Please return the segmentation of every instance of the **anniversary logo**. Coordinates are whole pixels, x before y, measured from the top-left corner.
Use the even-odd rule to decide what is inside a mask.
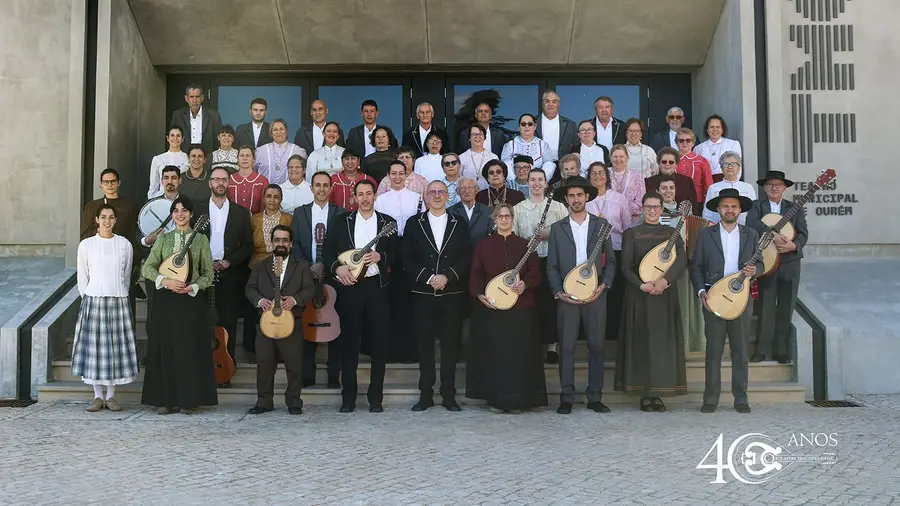
[[[719,434],[712,446],[695,469],[713,469],[716,474],[711,484],[725,484],[726,469],[736,481],[747,484],[762,484],[782,473],[796,463],[812,465],[830,465],[836,462],[836,448],[838,444],[838,437],[836,433],[791,434],[786,445],[782,445],[770,436],[760,433],[747,433],[735,439],[725,452],[724,434]],[[708,463],[713,458],[715,463]]]

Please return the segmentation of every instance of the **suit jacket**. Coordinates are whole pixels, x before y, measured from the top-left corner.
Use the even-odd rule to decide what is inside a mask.
[[[312,253],[314,245],[312,235],[312,207],[315,203],[309,203],[295,209],[291,225],[293,236],[292,256],[298,260],[302,260],[310,264],[314,263],[312,259]],[[329,202],[326,226],[326,237],[332,230],[332,226],[335,222],[335,218],[345,213],[346,209]],[[322,262],[322,258],[318,258],[318,262]]]
[[[669,136],[670,129],[666,127],[666,130],[662,132],[658,132],[653,135],[650,145],[654,151],[658,152],[661,148],[666,147],[671,147]]]
[[[315,149],[314,144],[313,130],[312,132],[313,124],[311,123],[298,129],[295,135],[294,143],[305,150],[310,156]],[[340,146],[345,147],[345,141],[342,129],[339,129],[339,137],[337,143]],[[365,154],[361,152],[361,157]]]
[[[359,155],[361,160],[366,156],[365,147],[368,142],[369,142],[364,125],[359,125],[350,129],[346,139],[346,148],[354,151]]]
[[[624,122],[614,117],[611,120],[612,124],[613,140],[613,145],[620,144],[624,144],[626,140],[625,133]],[[591,121],[596,130],[597,118],[593,117],[586,120],[587,121]],[[595,142],[599,142],[599,131],[595,135]]]
[[[779,261],[783,263],[801,259],[803,256],[803,251],[808,239],[808,230],[804,211],[800,208],[790,221],[797,233],[797,237],[793,241],[798,248],[794,251],[780,255]],[[762,217],[771,212],[771,207],[768,198],[755,200],[747,214],[746,221],[746,225],[754,229],[761,235],[769,228],[761,221]],[[782,199],[781,208],[781,214],[784,215],[796,204],[787,199]]]
[[[255,149],[265,144],[274,142],[269,133],[270,123],[264,121],[259,137],[259,141],[255,143],[251,123],[245,123],[238,126],[235,130],[235,139],[234,146],[238,148],[243,145],[250,145]]]
[[[503,147],[508,140],[506,135],[502,129],[494,127],[490,127],[491,146],[485,146],[499,158],[502,154]],[[471,145],[469,139],[469,128],[465,128],[459,135],[458,150],[460,154],[470,149]]]
[[[336,270],[341,265],[338,260],[338,256],[345,251],[356,248],[354,240],[354,233],[358,210],[337,217],[332,227],[328,227],[323,252],[323,262],[332,276],[336,277]],[[374,249],[382,256],[377,264],[379,272],[380,286],[384,287],[390,284],[391,276],[391,266],[394,260],[396,246],[396,234],[379,239]],[[385,214],[375,211],[378,221],[377,227],[379,231],[390,223],[395,222],[393,218]]]
[[[254,247],[252,230],[249,211],[245,208],[229,201],[229,209],[224,232],[224,260],[229,261],[230,267],[218,273],[221,280],[231,279],[239,275],[245,276]],[[201,207],[197,214],[208,214],[208,207]],[[203,230],[204,235],[210,238],[211,225]]]
[[[417,125],[403,134],[402,145],[410,148],[414,150],[417,158],[424,155],[422,147],[422,140],[419,130],[419,125]],[[432,124],[432,131],[436,133],[442,140],[442,147],[440,153],[443,154],[450,151],[449,140],[447,132],[437,127]]]
[[[218,133],[222,127],[222,123],[220,115],[217,111],[210,109],[206,106],[202,106],[202,140],[201,144],[207,151],[210,161],[212,152],[219,148],[218,138]],[[180,149],[185,153],[189,153],[191,135],[190,120],[190,109],[187,107],[174,111],[171,118],[170,125],[177,125],[183,129],[184,139]]]
[[[556,162],[567,154],[579,151],[581,143],[577,133],[577,124],[565,116],[559,115],[559,141],[558,146],[554,146],[557,150],[557,158]],[[538,115],[537,122],[536,136],[543,139],[542,130],[542,115]]]
[[[475,202],[471,220],[468,217],[463,202],[459,202],[449,207],[448,211],[455,214],[468,224],[470,232],[470,239],[474,247],[475,244],[492,233],[494,229],[494,224],[491,218],[492,211],[491,208],[479,202]]]
[[[314,283],[309,263],[301,260],[297,260],[289,256],[283,264],[285,270],[283,281],[281,285],[281,295],[293,297],[297,303],[291,311],[295,319],[301,318],[304,310],[304,302],[310,299],[314,294]],[[258,302],[262,299],[273,300],[275,295],[275,287],[278,281],[274,273],[274,258],[270,254],[267,259],[252,268],[245,290],[245,295],[253,306],[258,308]],[[295,325],[295,333],[300,330],[302,336],[302,325]]]
[[[550,230],[549,245],[547,261],[547,273],[552,295],[563,291],[563,281],[565,277],[576,265],[576,246],[569,218],[567,217],[552,224]],[[611,238],[607,237],[602,246],[602,254],[598,254],[595,260],[595,264],[600,282],[606,285],[606,290],[612,287],[616,269],[616,260]],[[601,218],[588,213],[589,224],[588,233],[587,251],[588,257],[597,243],[599,230],[602,225],[608,222],[605,218]],[[605,256],[605,266],[603,262]]]
[[[695,293],[708,288],[724,277],[724,251],[720,234],[720,224],[702,229],[699,233],[691,262],[690,271],[691,280]],[[738,259],[738,267],[742,268],[745,263],[749,262],[755,251],[759,237],[758,233],[753,229],[749,227],[738,225],[740,232],[740,245]],[[757,275],[763,272],[763,265],[761,259],[756,265]]]
[[[436,296],[465,293],[467,286],[467,278],[472,256],[472,246],[469,228],[459,216],[453,213],[447,212],[447,223],[441,248],[437,248],[433,238],[433,233],[426,211],[408,218],[406,225],[402,245],[403,264],[410,277],[411,292]],[[434,290],[427,282],[432,275],[444,275],[449,280],[443,290]]]

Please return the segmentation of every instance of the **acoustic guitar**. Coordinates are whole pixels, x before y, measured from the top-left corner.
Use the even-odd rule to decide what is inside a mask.
[[[274,256],[273,269],[276,282],[274,288],[273,305],[271,309],[262,313],[260,320],[260,329],[263,335],[272,339],[281,339],[291,336],[294,330],[294,317],[292,312],[282,308],[280,279],[284,265],[283,264],[284,259],[279,256]]]
[[[741,316],[746,309],[751,295],[751,285],[750,280],[741,270],[721,279],[711,286],[707,293],[707,306],[712,313],[724,320],[734,320]],[[773,231],[767,231],[759,240],[755,251],[752,257],[744,266],[754,266],[762,257],[762,252],[774,239]]]
[[[377,241],[382,238],[387,237],[397,232],[397,226],[396,222],[392,222],[387,225],[367,244],[362,248],[346,250],[337,257],[340,264],[348,267],[352,276],[358,280],[363,273],[368,265],[363,262],[363,257],[373,249]]]
[[[761,221],[775,232],[783,234],[792,241],[796,239],[797,233],[791,222],[791,220],[813,196],[817,192],[836,178],[836,173],[834,169],[828,169],[823,171],[804,195],[794,201],[794,205],[783,215],[775,213],[769,213],[762,217]],[[780,256],[773,241],[762,251],[762,258],[764,266],[764,273],[760,276],[767,276],[775,272],[779,264]]]
[[[209,223],[209,217],[203,214],[196,222],[192,231],[188,237],[180,251],[171,255],[162,261],[158,269],[159,273],[167,278],[179,281],[186,284],[190,278],[192,270],[192,261],[189,249],[198,232],[204,229]]]
[[[220,385],[231,380],[236,372],[236,365],[234,359],[230,355],[227,349],[227,345],[229,340],[229,335],[227,331],[224,327],[216,325],[218,318],[218,314],[216,306],[216,285],[218,281],[219,272],[215,271],[213,283],[207,291],[207,300],[213,328],[213,336],[211,342],[211,347],[213,356],[214,376],[217,385]]]
[[[595,263],[597,257],[602,250],[604,244],[611,234],[612,228],[608,221],[600,227],[598,234],[598,239],[586,262],[576,266],[567,274],[564,280],[563,288],[567,295],[573,300],[586,300],[590,298],[599,285],[599,277]],[[602,262],[605,266],[605,256]]]
[[[650,250],[641,261],[639,267],[638,272],[642,281],[647,282],[656,281],[662,278],[673,264],[679,254],[685,254],[685,251],[680,252],[676,250],[675,246],[678,238],[685,223],[684,217],[688,216],[691,212],[692,207],[690,201],[683,201],[678,207],[677,216],[681,217],[668,240],[661,243]]]
[[[340,334],[341,330],[340,321],[335,308],[335,304],[337,296],[335,288],[323,281],[315,280],[315,293],[305,307],[302,319],[304,330],[304,339],[311,342],[329,342],[335,340]],[[316,258],[321,260],[323,253],[323,247],[326,231],[325,224],[320,223],[315,226]]]

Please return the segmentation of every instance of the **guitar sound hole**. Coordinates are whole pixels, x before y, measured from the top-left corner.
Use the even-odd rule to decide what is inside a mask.
[[[185,263],[185,258],[187,257],[182,257],[180,258],[176,256],[173,260],[173,265],[179,268],[183,267]]]
[[[666,249],[662,249],[659,253],[659,259],[664,262],[668,262],[669,261],[671,257],[671,253]]]
[[[743,287],[743,283],[742,283],[735,279],[730,282],[729,285],[730,290],[734,293],[736,293],[740,292]]]
[[[516,281],[514,277],[510,276],[506,276],[505,278],[504,276],[504,283],[506,286],[510,286],[514,285]]]
[[[592,272],[590,268],[584,267],[579,271],[581,277],[586,279],[586,278],[590,277]]]
[[[351,259],[354,264],[361,262],[362,256],[358,254],[355,254],[351,256]]]
[[[322,297],[314,298],[313,303],[313,304],[316,309],[320,309],[324,307],[325,306],[327,302],[327,298],[323,295]]]
[[[274,308],[272,312],[273,312],[273,315],[277,317],[281,316],[282,310],[281,308]]]

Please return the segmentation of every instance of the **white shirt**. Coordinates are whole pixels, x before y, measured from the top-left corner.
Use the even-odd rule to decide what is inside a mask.
[[[420,123],[418,130],[420,135],[422,152],[424,153],[428,152],[425,146],[425,140],[427,136],[432,130],[432,128],[427,129],[427,130],[423,128]]]
[[[331,146],[324,145],[319,148],[314,150],[307,162],[306,181],[310,183],[314,174],[319,171],[324,171],[332,175],[339,173],[343,170],[341,158],[345,148],[337,145]]]
[[[161,186],[162,169],[166,166],[171,165],[179,167],[183,175],[189,168],[189,161],[186,153],[179,151],[175,152],[167,151],[153,157],[150,167],[150,174],[149,187],[147,195],[148,200],[163,195],[164,190]]]
[[[285,274],[288,269],[288,263],[290,260],[290,255],[286,256],[282,263],[282,269],[279,278],[279,288],[283,286]],[[261,307],[261,302],[265,299],[260,299],[257,303],[257,307]],[[295,300],[296,303],[296,299]]]
[[[392,189],[378,197],[375,202],[374,207],[376,211],[389,215],[397,221],[398,229],[398,236],[403,237],[405,226],[407,219],[417,214],[419,203],[419,194],[404,187],[402,190],[396,190]]]
[[[445,175],[441,163],[442,156],[439,154],[425,154],[417,159],[414,166],[414,172],[415,172],[423,176],[428,182],[439,181],[443,179]]]
[[[313,196],[310,185],[307,181],[303,180],[298,185],[294,185],[288,180],[279,185],[282,189],[283,197],[281,207],[282,211],[292,214],[297,207],[307,204],[313,201]]]
[[[251,122],[252,132],[253,132],[254,140],[253,146],[254,148],[258,145],[259,141],[259,137],[261,133],[263,124],[258,125],[254,122]]]
[[[434,216],[431,211],[427,212],[427,217],[433,233],[435,245],[438,251],[442,249],[444,237],[448,220],[448,213],[444,212],[441,216]]]
[[[550,146],[550,154],[549,159],[554,160],[558,160],[558,151],[560,132],[560,116],[558,115],[552,119],[547,118],[543,113],[541,116],[542,139]]]
[[[516,155],[528,155],[534,160],[534,167],[543,169],[548,181],[552,179],[556,169],[556,165],[551,156],[551,149],[549,144],[540,138],[534,136],[531,140],[526,141],[517,135],[513,140],[507,142],[504,146],[501,153],[501,159],[509,168],[509,172],[513,174],[513,161]]]
[[[372,143],[371,139],[371,135],[377,127],[377,125],[373,125],[372,129],[370,130],[363,124],[363,130],[365,150],[365,157],[375,152],[377,150]]]
[[[574,242],[576,247],[576,266],[586,262],[588,257],[587,247],[588,241],[588,233],[590,217],[586,217],[583,223],[580,225],[570,217],[569,222],[572,229]]]
[[[677,150],[678,149],[676,136],[677,138],[677,132],[670,129],[669,132],[669,141],[670,147]]]
[[[772,213],[781,214],[781,205],[783,201],[776,204],[770,200],[769,199],[770,208],[770,212]],[[755,196],[754,199],[755,201]]]
[[[313,144],[313,150],[317,150],[321,148],[324,144],[324,122],[322,127],[320,127],[313,122],[312,128]]]
[[[740,226],[735,226],[731,232],[727,232],[724,227],[720,223],[720,238],[722,243],[724,258],[724,269],[723,276],[728,276],[737,272],[741,269],[738,264],[740,244]]]
[[[191,144],[202,144],[202,123],[203,109],[201,105],[196,117],[189,110],[190,130],[190,140]]]
[[[732,151],[742,156],[742,151],[740,143],[738,141],[721,137],[718,142],[713,143],[710,139],[694,147],[693,152],[702,156],[708,160],[710,164],[712,174],[721,174],[722,172],[719,162],[719,157],[724,153],[728,151]],[[742,172],[742,168],[738,174],[738,179],[740,179]]]
[[[210,221],[210,239],[209,243],[212,257],[213,260],[222,260],[225,254],[224,237],[226,223],[230,205],[229,199],[225,199],[224,203],[220,209],[210,198],[208,205]]]
[[[327,233],[329,205],[327,202],[322,208],[317,203],[313,202],[311,209],[311,245],[312,263],[317,263],[316,233],[316,226],[321,223],[326,227],[326,233]]]
[[[367,245],[370,241],[376,237],[378,232],[377,227],[378,218],[375,212],[366,220],[361,213],[357,212],[354,229],[354,240],[355,248],[361,248]],[[376,276],[379,272],[377,263],[373,263],[368,266],[365,277]]]
[[[79,294],[83,296],[100,297],[128,297],[132,266],[133,254],[133,249],[130,242],[125,238],[115,234],[109,239],[103,238],[98,234],[80,242],[77,251],[77,282]]]
[[[498,159],[497,155],[486,148],[481,152],[475,152],[471,149],[467,150],[459,156],[462,167],[461,175],[464,177],[470,177],[475,178],[478,184],[479,190],[485,189],[489,186],[487,182],[482,176],[482,170],[485,164],[491,160]]]
[[[582,177],[588,178],[588,170],[591,164],[598,161],[606,163],[604,152],[601,146],[595,143],[590,146],[588,146],[581,144],[579,153],[581,166],[580,171]]]
[[[473,201],[472,206],[470,207],[464,202],[460,201],[462,202],[462,206],[466,213],[467,217],[468,220],[471,221],[474,210],[475,204],[476,206],[476,201]]]
[[[733,181],[722,180],[711,185],[706,194],[704,203],[704,207],[702,216],[714,223],[718,223],[721,218],[718,212],[708,210],[705,206],[705,202],[707,202],[711,199],[717,197],[721,190],[727,188],[732,188],[737,190],[741,196],[746,196],[752,200],[756,200],[756,192],[754,186],[748,183],[740,181]],[[742,212],[738,218],[738,223],[742,225],[746,223],[747,212]]]
[[[605,129],[602,125],[598,117],[595,120],[595,127],[597,134],[597,143],[604,145],[607,149],[611,150],[613,146],[613,120],[611,117]]]

